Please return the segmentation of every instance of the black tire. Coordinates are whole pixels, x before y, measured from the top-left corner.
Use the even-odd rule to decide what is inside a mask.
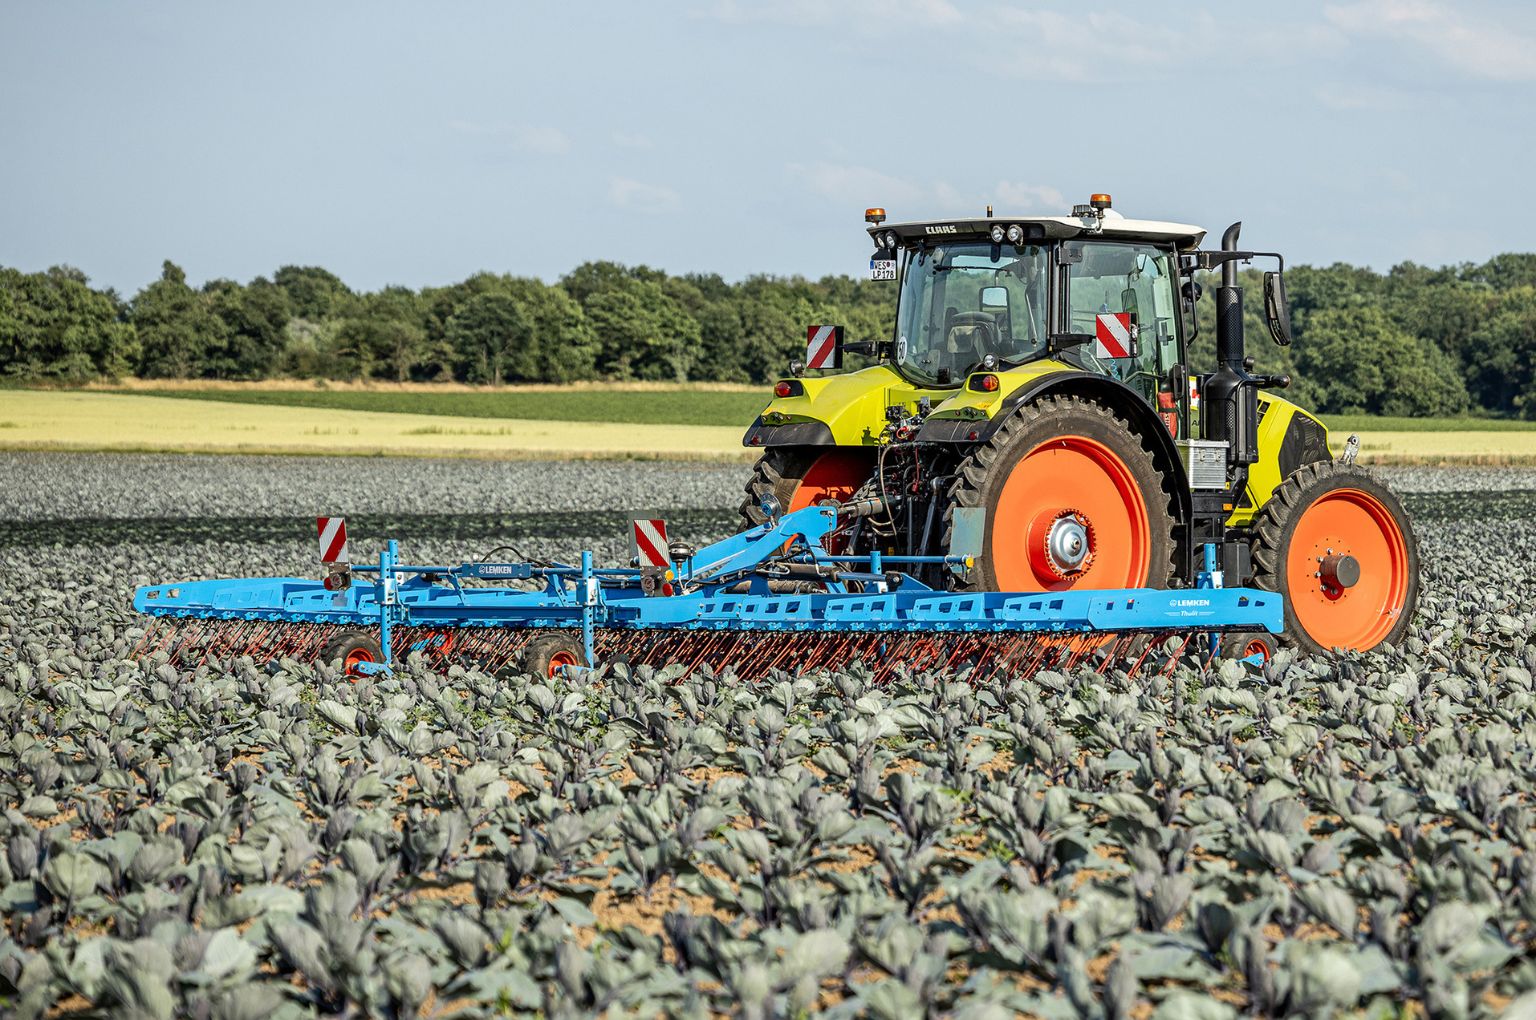
[[[1285,630],[1282,641],[1310,655],[1330,651],[1337,642],[1321,640],[1309,632],[1298,612],[1298,598],[1318,602],[1324,584],[1316,574],[1295,578],[1289,576],[1288,562],[1293,539],[1303,516],[1323,498],[1347,489],[1367,494],[1396,523],[1403,543],[1403,570],[1402,599],[1384,598],[1381,604],[1396,603],[1396,621],[1375,623],[1360,641],[1337,646],[1364,652],[1382,643],[1398,644],[1410,628],[1418,599],[1420,583],[1420,560],[1416,536],[1400,499],[1367,468],[1327,460],[1302,466],[1285,479],[1260,510],[1253,529],[1252,554],[1255,586],[1285,596]],[[1359,561],[1359,574],[1393,572],[1393,563]],[[1351,588],[1334,601],[1342,601],[1355,591]]]
[[[739,509],[743,529],[761,525],[767,518],[760,507],[764,495],[772,495],[782,507],[787,507],[794,491],[817,454],[816,450],[793,447],[781,447],[767,449],[754,465],[752,474],[744,488],[745,495]]]
[[[380,643],[377,638],[366,632],[356,631],[348,631],[340,634],[327,645],[321,655],[322,661],[328,664],[339,664],[348,675],[360,675],[354,666],[358,662],[367,662],[382,663],[384,659]]]
[[[1071,396],[1057,396],[1024,406],[1003,423],[991,439],[977,447],[959,466],[958,476],[950,491],[950,510],[946,512],[945,548],[952,548],[955,507],[979,507],[987,511],[983,547],[967,580],[956,585],[962,590],[1001,591],[991,555],[999,499],[1010,473],[1030,453],[1042,444],[1062,436],[1081,436],[1103,445],[1114,454],[1130,473],[1147,508],[1148,564],[1146,575],[1135,587],[1166,588],[1174,574],[1174,521],[1170,509],[1170,498],[1148,447],[1129,423],[1101,404]],[[1119,583],[1084,587],[1121,587]]]
[[[762,497],[772,495],[784,511],[790,509],[795,493],[808,473],[820,458],[827,454],[848,453],[850,457],[866,456],[865,452],[851,447],[814,446],[810,447],[780,447],[767,449],[754,466],[752,474],[744,488],[745,495],[739,509],[742,530],[762,524],[767,519],[761,508]],[[873,468],[873,453],[869,454],[871,472]]]
[[[1275,636],[1265,631],[1223,633],[1220,643],[1220,654],[1222,658],[1243,659],[1255,654],[1261,655],[1264,664],[1270,663],[1279,647]]]
[[[551,678],[561,667],[587,664],[579,634],[567,631],[546,631],[534,637],[525,647],[520,660],[523,671],[541,678]]]

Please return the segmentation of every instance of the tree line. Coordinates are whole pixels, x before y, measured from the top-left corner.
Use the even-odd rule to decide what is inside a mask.
[[[287,266],[247,284],[221,279],[193,288],[181,268],[167,260],[160,277],[130,298],[91,286],[83,272],[66,266],[33,273],[0,267],[0,379],[68,384],[123,377],[244,380],[284,378],[501,383],[613,380],[768,382],[802,353],[807,323],[843,323],[850,338],[888,337],[895,304],[892,286],[837,275],[815,279],[754,276],[733,284],[714,274],[671,275],[648,267],[590,261],[550,285],[536,279],[482,273],[450,286],[356,292],[324,268]],[[1536,254],[1506,254],[1482,263],[1428,269],[1408,262],[1383,273],[1343,264],[1293,267],[1286,275],[1296,340],[1290,349],[1268,346],[1256,274],[1250,274],[1247,304],[1251,350],[1265,371],[1290,371],[1297,380],[1290,396],[1325,413],[1464,414],[1536,418]],[[1208,369],[1213,359],[1213,300],[1196,306],[1200,329],[1192,358],[1196,369]]]

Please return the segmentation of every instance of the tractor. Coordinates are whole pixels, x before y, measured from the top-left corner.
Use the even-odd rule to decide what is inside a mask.
[[[1066,216],[964,218],[888,223],[883,209],[867,209],[871,279],[888,281],[897,295],[894,328],[888,337],[848,343],[840,326],[810,326],[806,359],[792,363],[743,441],[760,450],[740,511],[747,526],[812,505],[867,500],[879,512],[857,516],[822,540],[834,553],[907,557],[925,584],[954,591],[1060,592],[1074,590],[1249,586],[1281,593],[1286,608],[1283,641],[1307,653],[1368,649],[1402,640],[1416,606],[1419,583],[1418,545],[1400,500],[1376,475],[1355,463],[1356,436],[1335,456],[1322,420],[1276,394],[1291,383],[1289,376],[1256,374],[1246,346],[1239,264],[1274,261],[1263,277],[1264,319],[1276,344],[1292,342],[1281,255],[1239,249],[1240,222],[1226,229],[1216,250],[1200,247],[1206,232],[1196,225],[1125,218],[1099,193]],[[1188,357],[1204,271],[1220,271],[1215,297],[1216,365],[1197,372]],[[1236,636],[1242,655],[1273,653],[1266,634]],[[863,369],[841,371],[846,353],[871,360]]]

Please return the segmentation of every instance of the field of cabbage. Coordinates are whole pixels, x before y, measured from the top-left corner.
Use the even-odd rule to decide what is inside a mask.
[[[1151,679],[1056,673],[973,686],[962,676],[911,676],[874,688],[859,664],[823,664],[752,687],[720,675],[612,671],[577,683],[404,669],[392,678],[349,683],[324,667],[236,662],[189,672],[128,658],[139,622],[126,607],[134,584],[220,574],[311,572],[314,513],[348,513],[355,556],[394,535],[418,561],[477,554],[508,541],[535,557],[592,547],[609,560],[624,555],[627,511],[664,512],[678,534],[704,539],[729,527],[742,469],[724,466],[0,454],[0,1013],[9,1016],[636,1016],[1123,1017],[1536,1016],[1536,802],[1536,471],[1394,470],[1425,545],[1425,596],[1412,638],[1399,649],[1337,661],[1292,661]]]

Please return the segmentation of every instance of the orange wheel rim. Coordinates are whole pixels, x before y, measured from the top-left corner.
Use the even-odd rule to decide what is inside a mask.
[[[1243,654],[1243,658],[1249,658],[1257,656],[1264,662],[1268,662],[1270,657],[1270,650],[1269,646],[1265,641],[1258,639],[1252,639],[1246,644]]]
[[[867,455],[857,451],[838,449],[820,455],[811,465],[792,494],[786,512],[791,512],[832,499],[845,503],[870,476],[870,461]]]
[[[1378,498],[1360,489],[1338,489],[1324,494],[1303,512],[1293,531],[1286,559],[1287,596],[1298,623],[1315,642],[1325,648],[1368,650],[1383,641],[1400,620],[1410,585],[1407,544],[1400,524]],[[1329,555],[1353,556],[1359,565],[1359,580],[1349,588],[1331,586],[1320,576],[1322,560]]]
[[[859,450],[835,449],[822,454],[813,462],[792,494],[785,512],[791,512],[819,504],[829,499],[843,503],[848,501],[871,475],[870,457]],[[825,543],[829,552],[838,552],[842,543],[838,540]]]
[[[358,647],[350,650],[344,658],[344,670],[347,675],[356,676],[360,674],[359,665],[363,663],[370,663],[376,661],[370,650],[364,647]]]
[[[554,653],[550,658],[547,669],[547,677],[554,678],[563,668],[576,666],[578,662],[576,655],[570,651],[562,650]]]
[[[1059,436],[1035,447],[1018,462],[1003,485],[991,523],[988,553],[999,591],[1027,591],[1144,587],[1151,561],[1152,535],[1147,505],[1137,481],[1121,458],[1101,442],[1081,436]],[[1086,535],[1087,551],[1075,563],[1059,549],[1047,550],[1043,544],[1064,528],[1072,542]]]

